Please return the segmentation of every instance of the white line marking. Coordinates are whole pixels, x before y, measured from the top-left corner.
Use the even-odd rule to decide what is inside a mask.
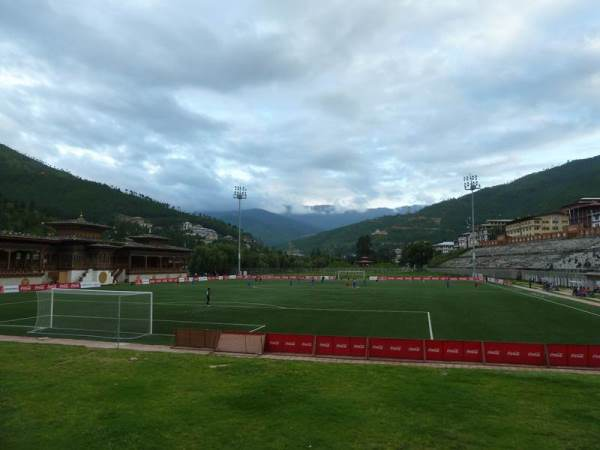
[[[22,320],[34,319],[38,317],[36,316],[29,316],[31,317],[27,317],[12,319],[1,321],[0,322],[0,323],[4,323],[17,321]]]
[[[177,323],[206,324],[225,325],[246,326],[246,327],[259,326],[259,324],[238,323],[220,322],[208,322],[192,321],[170,320],[155,320],[155,322],[170,322]],[[137,320],[144,320],[142,319],[134,319]]]
[[[423,314],[428,311],[410,310],[390,310],[368,309],[348,309],[326,308],[316,308],[296,307],[284,306],[273,304],[251,303],[242,303],[245,305],[257,305],[266,306],[263,308],[257,308],[253,306],[230,306],[230,304],[239,302],[221,302],[217,303],[211,303],[210,308],[220,308],[227,309],[225,308],[238,309],[275,309],[288,310],[311,311],[349,312],[370,313],[404,313]],[[178,303],[192,306],[207,307],[205,304],[185,303]],[[167,304],[161,302],[161,306]],[[175,305],[175,303],[171,303],[168,305]]]
[[[155,319],[154,322],[167,322],[178,323],[201,324],[226,325],[242,326],[249,327],[254,327],[261,326],[260,324],[242,323],[219,322],[203,321],[195,321],[173,320],[163,319],[165,320]],[[118,317],[87,316],[64,315],[54,315],[54,317],[71,318],[92,319],[113,320],[117,320]],[[148,321],[148,319],[134,318],[122,318],[122,320],[135,321]],[[93,331],[101,331],[99,330],[90,330]]]
[[[600,314],[591,312],[586,310],[567,305],[557,302],[548,299],[544,297],[519,290],[513,289],[510,291],[529,297],[533,298],[550,303],[567,308],[573,309],[581,312],[595,316],[600,317]],[[510,290],[510,289],[503,286],[499,286],[493,285],[501,289]],[[564,300],[568,301],[567,299]]]
[[[429,310],[427,313],[429,329],[430,337],[431,340],[434,340],[433,330],[432,327],[431,316]]]
[[[266,327],[266,325],[262,325],[254,329],[249,331],[249,333],[252,333],[257,331]]]
[[[22,304],[31,303],[35,303],[38,301],[36,300],[28,300],[26,301],[22,301],[4,302],[0,303],[0,306],[19,305]]]

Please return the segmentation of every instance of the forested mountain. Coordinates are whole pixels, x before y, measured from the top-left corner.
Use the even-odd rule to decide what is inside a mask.
[[[285,246],[289,242],[294,239],[322,231],[321,229],[295,219],[294,216],[289,216],[277,214],[261,209],[254,209],[242,210],[242,229],[268,245],[277,246]],[[206,214],[215,217],[235,226],[238,221],[238,211],[217,211],[215,212],[206,212]]]
[[[118,214],[142,217],[157,226],[173,226],[187,220],[214,229],[221,235],[236,234],[235,227],[208,216],[182,212],[167,204],[159,202],[141,194],[123,191],[118,188],[80,178],[62,170],[56,169],[0,144],[0,230],[40,232],[39,221],[53,218],[65,219],[78,217],[82,211],[86,219],[102,223],[113,224]]]
[[[476,211],[476,223],[481,223],[490,218],[513,218],[553,211],[582,197],[600,196],[600,155],[592,158],[571,161],[563,165],[528,175],[509,183],[483,189],[475,193]],[[365,234],[369,234],[378,229],[388,234],[373,236],[374,243],[381,245],[398,246],[404,243],[423,239],[432,241],[453,240],[467,228],[467,222],[471,213],[471,205],[470,194],[461,197],[445,201],[429,206],[414,214],[387,216],[339,228],[294,241],[295,245],[302,250],[307,251],[318,248],[324,251],[339,253],[352,252],[358,237]]]

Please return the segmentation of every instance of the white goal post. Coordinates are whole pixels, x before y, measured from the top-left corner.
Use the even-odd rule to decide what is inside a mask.
[[[366,278],[366,272],[363,270],[339,270],[341,271],[337,271],[337,280],[365,280]]]
[[[153,292],[74,289],[52,289],[37,292],[37,310],[35,326],[31,332],[55,335],[74,336],[81,336],[122,340],[136,339],[153,333]]]

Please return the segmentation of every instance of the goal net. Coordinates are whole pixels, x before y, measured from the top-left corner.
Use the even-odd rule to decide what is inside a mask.
[[[152,334],[152,317],[153,297],[152,292],[97,290],[67,289],[54,289],[37,292],[37,309],[36,322],[32,332],[55,335],[103,338],[121,340],[136,339],[146,335]]]
[[[337,279],[340,280],[364,280],[366,277],[366,272],[363,270],[345,270],[343,271],[338,271],[337,274]]]

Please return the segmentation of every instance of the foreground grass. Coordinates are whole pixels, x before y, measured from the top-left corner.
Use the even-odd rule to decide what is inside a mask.
[[[578,375],[535,372],[506,373],[475,370],[329,364],[90,349],[42,345],[1,343],[0,351],[0,449],[103,448],[427,448],[586,448],[598,448],[600,441],[600,377],[595,375]]]

